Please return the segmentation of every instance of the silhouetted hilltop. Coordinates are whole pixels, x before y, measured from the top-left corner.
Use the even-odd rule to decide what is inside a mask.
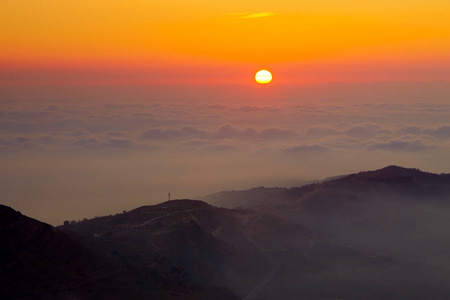
[[[206,284],[202,285],[190,285],[180,279],[158,269],[141,266],[125,260],[114,249],[100,249],[86,239],[64,232],[49,225],[24,216],[8,207],[0,205],[0,299],[7,299],[152,299],[177,299],[181,297],[185,299],[237,299],[231,292],[224,288],[210,286]],[[208,243],[197,238],[195,230],[192,234],[175,234],[170,237],[179,244],[188,243],[196,239],[199,245],[204,245]],[[181,274],[183,270],[169,270],[173,273]],[[130,243],[127,247],[134,246]]]
[[[300,187],[288,188],[269,188],[259,187],[248,190],[236,191],[225,191],[198,198],[217,206],[230,208],[237,207],[241,207],[248,208],[260,205],[279,205],[293,203],[303,201],[303,205],[307,202],[306,197],[319,193],[337,193],[342,194],[343,190],[351,199],[369,197],[371,193],[379,195],[383,193],[391,195],[397,194],[401,197],[436,199],[443,199],[450,194],[450,174],[436,174],[423,172],[417,169],[394,166],[389,166],[378,170],[362,172],[343,176],[338,176],[334,179],[326,180],[322,182],[305,185]],[[320,196],[321,200],[325,197]],[[318,206],[319,202],[314,204]]]
[[[433,186],[442,188],[447,186],[450,179],[450,174],[436,174],[424,172],[418,169],[408,168],[404,168],[396,166],[389,166],[378,170],[362,172],[355,174],[349,175],[345,177],[330,181],[330,184],[343,184],[353,182],[363,184],[383,184],[392,186],[392,188],[400,188],[403,186],[407,188],[411,188],[413,184],[421,188],[431,187]]]
[[[134,214],[150,212],[160,209],[168,209],[171,211],[181,210],[194,209],[209,209],[213,207],[205,202],[197,200],[183,199],[176,199],[173,200],[154,205],[144,206],[134,209],[128,213]]]
[[[222,209],[216,208],[202,201],[182,199],[164,202],[156,205],[144,206],[125,213],[88,220],[60,227],[62,230],[78,236],[83,241],[104,255],[111,255],[133,266],[141,266],[155,271],[185,286],[227,287],[231,289],[240,296],[245,296],[252,282],[256,281],[260,273],[268,270],[264,261],[242,234],[243,227],[255,216],[255,212]]]
[[[298,189],[298,198],[290,204],[296,203],[306,208],[328,210],[352,206],[362,201],[382,201],[386,200],[395,201],[406,200],[435,201],[447,201],[450,195],[450,175],[446,174],[435,174],[423,172],[417,169],[409,169],[396,166],[390,166],[379,170],[364,172],[349,175],[342,178],[308,186],[305,186]]]
[[[68,234],[56,229],[49,225],[27,217],[6,206],[0,205],[0,240],[1,248],[0,252],[1,262],[0,272],[2,280],[0,279],[2,299],[16,299],[37,296],[53,299],[71,295],[85,295],[90,293],[84,290],[78,291],[76,283],[87,283],[95,278],[88,274],[94,274],[99,265],[91,255],[87,249],[76,242]]]

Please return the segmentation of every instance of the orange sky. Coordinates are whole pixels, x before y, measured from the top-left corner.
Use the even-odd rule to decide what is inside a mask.
[[[300,83],[342,81],[444,81],[450,78],[450,2],[446,0],[428,0],[366,1],[347,1],[317,0],[312,3],[290,0],[266,1],[214,1],[148,0],[110,1],[2,0],[0,6],[0,84],[99,83],[103,82],[152,83],[241,83],[252,80],[254,71],[260,68],[268,68],[274,72],[274,83]]]

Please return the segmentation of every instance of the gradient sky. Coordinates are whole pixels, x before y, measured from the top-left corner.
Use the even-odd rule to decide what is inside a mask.
[[[111,1],[3,0],[0,4],[0,65],[2,69],[1,84],[64,84],[68,83],[85,84],[126,82],[135,83],[244,83],[253,77],[248,74],[259,68],[272,68],[280,83],[301,83],[343,81],[432,81],[449,79],[450,61],[450,2],[444,0],[350,1],[333,1],[329,0],[307,1],[282,0],[276,1],[212,1],[150,0]]]

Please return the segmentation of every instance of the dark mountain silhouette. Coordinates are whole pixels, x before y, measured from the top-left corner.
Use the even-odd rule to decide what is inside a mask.
[[[401,197],[406,197],[432,199],[444,198],[450,194],[450,189],[449,184],[450,178],[450,174],[435,174],[423,172],[417,169],[408,168],[404,168],[397,166],[389,166],[382,169],[343,176],[339,176],[319,182],[292,188],[269,188],[259,187],[248,190],[236,191],[225,191],[198,198],[215,206],[233,208],[238,207],[249,208],[261,205],[277,205],[296,202],[302,202],[306,205],[307,201],[306,196],[311,196],[316,193],[336,191],[340,193],[345,191],[354,196],[361,193],[368,197],[371,192],[376,193],[397,194]],[[328,199],[327,201],[341,201],[330,197],[322,197]],[[326,203],[332,205],[332,203]]]
[[[189,200],[175,200],[151,206],[144,206],[126,213],[87,220],[55,228],[23,216],[9,208],[2,206],[0,223],[1,251],[1,290],[6,298],[93,299],[114,298],[151,299],[286,299],[450,299],[450,254],[450,239],[447,232],[450,227],[450,175],[425,173],[418,170],[391,166],[379,170],[354,174],[296,188],[258,188],[246,191],[217,193],[219,201],[242,202],[246,208],[218,208],[201,201]]]
[[[62,230],[78,236],[81,241],[105,255],[111,255],[133,266],[139,266],[151,269],[183,285],[189,286],[194,285],[219,286],[232,288],[234,292],[242,297],[246,295],[251,287],[257,283],[260,273],[269,270],[263,258],[245,238],[242,233],[243,228],[255,217],[256,213],[248,211],[230,210],[216,208],[200,201],[188,200],[174,200],[157,205],[141,207],[124,214],[99,218],[60,227]]]
[[[354,174],[326,182],[285,190],[286,198],[278,198],[277,203],[267,208],[263,217],[254,229],[255,240],[266,249],[270,249],[272,257],[280,264],[280,272],[265,289],[260,299],[442,299],[449,298],[450,289],[446,283],[450,275],[450,239],[447,234],[450,223],[450,174],[438,175],[394,166],[390,166],[379,170]]]
[[[60,230],[49,225],[24,216],[8,207],[0,205],[0,299],[181,299],[238,299],[229,291],[224,288],[210,286],[206,284],[200,285],[189,285],[173,275],[181,276],[182,270],[171,270],[167,273],[137,265],[123,259],[112,249],[105,251],[100,251],[87,240]]]
[[[280,266],[280,271],[259,295],[260,299],[413,299],[446,299],[450,294],[446,281],[450,274],[450,239],[447,235],[450,224],[450,174],[439,175],[396,166],[389,166],[379,170],[353,174],[322,182],[289,189],[263,188],[234,192],[222,192],[206,198],[222,202],[236,203],[236,197],[241,202],[237,206],[252,207],[262,212],[261,220],[252,228],[252,235],[257,243],[269,251]]]

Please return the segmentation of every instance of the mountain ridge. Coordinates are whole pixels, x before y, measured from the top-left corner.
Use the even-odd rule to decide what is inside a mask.
[[[304,185],[299,187],[285,188],[279,188],[275,187],[271,188],[260,187],[247,190],[235,191],[224,191],[197,198],[217,206],[231,208],[238,207],[249,208],[260,205],[281,205],[280,198],[285,202],[294,202],[321,187],[330,187],[340,185],[344,185],[348,186],[353,183],[359,184],[359,189],[362,188],[361,184],[365,183],[394,184],[406,187],[404,189],[413,188],[412,192],[407,192],[413,196],[416,191],[414,184],[418,181],[423,184],[428,185],[429,189],[420,193],[436,193],[433,189],[433,184],[447,184],[450,180],[450,174],[436,174],[421,171],[415,168],[406,168],[394,165],[390,165],[380,169],[372,171],[362,171],[362,172],[338,176],[322,181]],[[352,188],[356,188],[355,184]]]
[[[5,206],[0,206],[0,238],[1,246],[0,282],[2,299],[24,299],[31,297],[42,297],[50,299],[67,299],[75,297],[86,299],[132,298],[141,299],[155,298],[160,299],[259,299],[263,300],[276,299],[369,299],[410,299],[414,297],[433,299],[448,299],[450,292],[445,283],[450,275],[450,243],[446,231],[450,224],[450,175],[423,172],[417,169],[388,166],[378,170],[355,173],[319,183],[293,188],[258,188],[226,194],[234,196],[241,192],[240,202],[251,196],[256,196],[251,202],[257,204],[247,208],[219,208],[199,200],[179,199],[141,207],[113,216],[106,216],[54,227],[27,217]],[[276,197],[273,202],[257,201]]]
[[[182,270],[172,270],[171,274],[167,274],[156,269],[145,268],[124,260],[113,251],[108,253],[100,251],[90,242],[73,231],[61,230],[50,225],[25,216],[9,207],[0,204],[0,258],[0,295],[2,299],[25,299],[39,297],[47,299],[125,299],[130,297],[134,299],[147,299],[152,296],[161,299],[177,299],[181,297],[192,300],[200,298],[209,299],[238,299],[226,288],[207,285],[186,284],[173,275],[182,276]]]

